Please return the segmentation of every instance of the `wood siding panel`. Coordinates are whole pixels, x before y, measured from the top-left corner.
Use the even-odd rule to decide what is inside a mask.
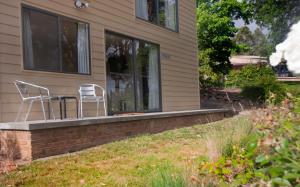
[[[162,95],[163,111],[200,109],[200,103],[197,64],[197,52],[195,16],[195,0],[179,0],[179,32],[177,33],[136,18],[135,13],[135,0],[96,0],[90,1],[90,8],[79,10],[74,7],[74,0],[51,0],[46,1],[36,0],[0,0],[0,106],[0,122],[13,121],[19,106],[20,98],[14,85],[13,81],[18,79],[42,85],[49,88],[53,95],[77,95],[78,91],[78,86],[83,83],[96,83],[105,87],[106,76],[105,61],[105,31],[111,31],[152,42],[159,44],[161,53],[161,67]],[[78,75],[33,71],[23,70],[21,16],[21,4],[24,4],[69,17],[90,23],[91,53],[92,75]],[[30,119],[42,119],[41,111],[39,103],[35,105]],[[86,107],[88,115],[94,115],[93,104]],[[70,110],[73,114],[75,105],[70,105]],[[56,105],[56,111],[59,111]]]

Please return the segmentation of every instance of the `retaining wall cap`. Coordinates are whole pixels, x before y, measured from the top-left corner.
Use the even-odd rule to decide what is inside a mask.
[[[56,128],[60,128],[76,126],[83,126],[88,125],[103,124],[121,122],[136,121],[141,120],[154,119],[165,118],[185,116],[199,115],[203,115],[217,113],[229,113],[233,111],[226,109],[204,109],[202,110],[195,110],[183,111],[167,112],[149,113],[133,115],[119,116],[110,116],[90,118],[76,119],[58,120],[38,121],[18,122],[0,123],[0,130],[13,130],[28,131],[46,129]]]

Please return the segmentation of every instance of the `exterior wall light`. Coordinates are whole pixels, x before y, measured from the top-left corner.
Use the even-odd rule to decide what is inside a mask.
[[[79,9],[84,8],[86,8],[90,5],[87,3],[83,2],[80,0],[75,0],[75,7]]]

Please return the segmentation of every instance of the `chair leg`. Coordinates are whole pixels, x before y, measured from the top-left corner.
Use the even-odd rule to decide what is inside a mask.
[[[15,121],[16,122],[19,120],[21,112],[22,112],[24,104],[24,101],[22,101],[17,114]]]
[[[104,108],[105,116],[107,116],[107,112],[106,103],[104,99],[103,104],[104,104]]]
[[[52,116],[54,120],[56,119],[55,116],[54,109],[53,108],[51,99],[49,99],[50,111],[51,109]]]
[[[80,117],[83,118],[83,103],[81,98],[80,101]]]
[[[35,100],[31,100],[29,106],[28,110],[26,114],[24,122],[25,121],[27,121],[28,117],[32,107],[32,105],[34,101]]]
[[[44,118],[45,121],[47,121],[46,114],[45,113],[44,102],[42,98],[41,100],[41,104]]]
[[[97,118],[99,115],[99,100],[97,100]]]

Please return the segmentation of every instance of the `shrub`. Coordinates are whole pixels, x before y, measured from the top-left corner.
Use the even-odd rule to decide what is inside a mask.
[[[271,67],[264,65],[258,66],[252,65],[248,65],[244,67],[239,71],[235,70],[231,71],[227,78],[226,82],[226,86],[234,87],[238,87],[242,88],[242,96],[255,102],[263,103],[268,102],[272,104],[277,104],[281,102],[286,96],[286,92],[284,87],[276,79],[276,77]]]
[[[242,87],[249,84],[249,83],[253,83],[257,82],[262,79],[260,78],[266,77],[273,78],[271,79],[276,79],[275,75],[271,67],[264,65],[259,66],[255,65],[246,65],[240,70],[234,70],[230,71],[229,75],[227,76],[226,81],[225,83],[227,87]]]
[[[201,52],[199,55],[199,69],[198,67],[199,75],[199,79],[200,87],[203,88],[215,88],[222,87],[224,86],[223,75],[224,74],[219,73],[215,73],[211,67],[209,58],[206,52]]]
[[[261,110],[255,112],[252,118],[255,125],[250,135],[240,141],[239,144],[233,145],[229,152],[223,155],[216,161],[203,160],[200,164],[199,170],[199,174],[205,177],[214,177],[221,182],[225,183],[226,186],[300,186],[300,156],[299,152],[300,148],[300,126],[299,116],[291,113],[293,112],[284,106],[278,107],[272,107]]]
[[[253,101],[263,103],[268,102],[268,104],[274,104],[274,105],[278,104],[282,101],[283,101],[286,96],[286,91],[284,87],[275,79],[271,77],[261,77],[261,79],[254,83],[245,84],[242,88],[242,96]]]

